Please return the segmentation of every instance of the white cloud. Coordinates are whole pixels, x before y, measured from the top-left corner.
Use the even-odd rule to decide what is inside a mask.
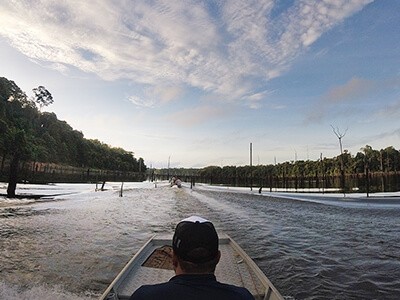
[[[129,96],[128,98],[128,102],[129,101],[135,105],[139,107],[148,107],[146,108],[154,107],[154,102],[152,102],[147,99],[143,99],[137,96]]]
[[[148,107],[160,102],[171,101],[182,94],[182,88],[169,88],[160,95],[158,87],[184,86],[198,88],[209,94],[213,94],[223,101],[246,101],[250,107],[257,107],[262,100],[252,97],[269,79],[277,77],[290,68],[292,61],[320,37],[323,33],[364,7],[372,0],[331,0],[312,2],[299,0],[291,7],[278,16],[271,16],[275,4],[273,0],[253,1],[230,0],[225,2],[181,1],[158,0],[152,1],[72,1],[61,2],[53,0],[31,1],[1,1],[0,6],[0,34],[8,39],[13,46],[30,58],[55,66],[65,73],[67,66],[75,67],[85,72],[94,73],[106,80],[129,79],[138,84],[144,84],[144,92],[150,86],[152,90],[148,99],[130,98],[133,103]]]
[[[154,107],[157,105],[169,103],[178,99],[182,95],[184,94],[184,90],[179,86],[158,85],[156,86],[148,86],[143,88],[143,95],[144,96],[140,97],[136,95],[132,95],[128,97],[128,101],[139,107],[147,107],[149,108]]]
[[[188,127],[187,126],[191,127],[204,122],[211,121],[218,119],[220,119],[224,116],[230,113],[230,110],[225,108],[215,106],[205,105],[206,106],[201,106],[193,108],[185,109],[168,116],[166,119],[177,124],[180,126]]]
[[[160,103],[162,104],[171,102],[178,99],[184,94],[184,89],[179,86],[158,85],[154,87],[151,87],[147,92],[148,96],[154,98],[156,103]]]

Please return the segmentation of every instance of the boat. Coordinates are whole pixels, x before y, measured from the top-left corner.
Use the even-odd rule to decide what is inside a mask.
[[[172,238],[155,235],[147,241],[141,249],[137,252],[116,277],[101,296],[99,300],[119,300],[128,299],[136,289],[145,284],[155,284],[165,282],[175,275],[172,264]],[[232,238],[226,234],[219,233],[219,249],[221,252],[221,258],[216,268],[215,274],[218,281],[247,288],[253,295],[255,299],[272,300],[284,300],[282,296],[256,264]]]
[[[176,186],[179,188],[183,187],[182,186],[182,182],[178,177],[175,181]]]
[[[176,185],[179,188],[183,187],[182,186],[182,182],[180,178],[172,177],[170,181],[170,186],[172,187]]]

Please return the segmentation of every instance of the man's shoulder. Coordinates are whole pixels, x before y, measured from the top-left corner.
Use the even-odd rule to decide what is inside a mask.
[[[160,299],[160,295],[164,295],[164,296],[168,295],[168,291],[172,289],[171,285],[168,281],[164,283],[149,285],[144,285],[138,288],[132,295],[130,299],[130,300],[151,299]],[[169,298],[162,298],[167,300]]]
[[[236,296],[234,299],[249,300],[250,300],[254,299],[253,295],[249,292],[249,290],[243,287],[241,287],[229,284],[219,282],[219,284],[222,288]]]
[[[165,300],[174,299],[185,299],[189,297],[191,299],[218,299],[225,300],[223,299],[236,300],[254,300],[254,298],[246,288],[220,282],[213,280],[206,283],[196,283],[182,279],[182,277],[175,277],[171,281],[163,283],[151,285],[144,285],[135,291],[129,300],[139,300],[146,299],[144,300],[161,299]]]

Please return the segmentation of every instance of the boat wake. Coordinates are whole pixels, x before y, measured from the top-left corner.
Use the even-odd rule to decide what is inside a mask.
[[[203,190],[215,192],[228,192],[232,194],[236,194],[257,195],[265,197],[269,197],[285,199],[296,201],[315,203],[325,205],[349,208],[385,208],[383,209],[391,208],[400,209],[400,192],[373,193],[368,198],[366,194],[358,193],[343,194],[341,193],[323,193],[291,192],[263,191],[260,193],[255,189],[252,191],[248,188],[220,186],[212,186],[204,184],[199,184],[198,186],[199,190]]]
[[[0,299],[14,300],[27,299],[55,300],[73,299],[80,300],[84,300],[97,299],[98,295],[87,293],[84,295],[80,295],[74,294],[64,290],[62,286],[35,285],[35,286],[27,288],[22,288],[18,286],[14,286],[0,281]]]

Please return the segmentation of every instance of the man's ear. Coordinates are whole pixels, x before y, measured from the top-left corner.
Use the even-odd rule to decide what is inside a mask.
[[[178,259],[175,253],[174,252],[173,250],[172,255],[172,263],[175,270],[178,266]]]
[[[173,252],[172,259],[173,267],[176,275],[179,275],[184,274],[184,271],[183,271],[179,262],[179,259],[177,255]]]

